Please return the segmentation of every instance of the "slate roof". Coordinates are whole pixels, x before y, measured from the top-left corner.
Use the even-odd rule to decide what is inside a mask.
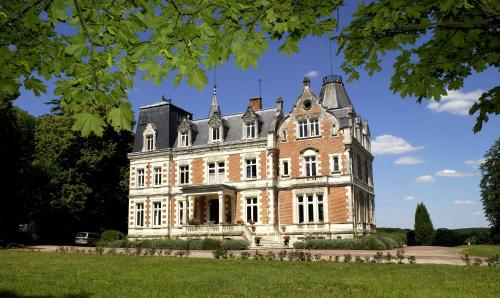
[[[243,124],[242,119],[243,113],[239,113],[222,116],[224,127],[224,143],[231,142],[242,141],[242,126]],[[259,120],[258,131],[258,138],[267,138],[268,131],[272,129],[272,123],[275,123],[275,119],[277,111],[276,107],[255,111],[256,114],[259,115],[258,122]],[[197,131],[191,146],[199,146],[208,144],[208,140],[209,126],[208,127],[209,118],[195,120],[191,121]]]
[[[323,84],[320,93],[319,100],[327,109],[331,109],[353,108],[353,106],[347,93],[342,82],[341,76],[337,75],[328,75],[323,78]]]

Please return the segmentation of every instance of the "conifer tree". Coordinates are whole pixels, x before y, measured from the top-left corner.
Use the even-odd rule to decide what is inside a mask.
[[[430,218],[429,214],[425,206],[422,201],[422,203],[418,204],[416,209],[414,229],[415,233],[415,240],[417,244],[424,245],[431,245],[433,241],[435,233],[432,222]]]

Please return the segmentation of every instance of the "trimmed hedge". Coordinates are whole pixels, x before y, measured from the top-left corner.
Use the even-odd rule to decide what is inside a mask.
[[[109,242],[104,246],[114,248],[137,247],[144,248],[166,249],[181,250],[213,250],[218,247],[222,246],[230,250],[244,250],[248,248],[249,244],[243,240],[220,240],[208,238],[204,239],[191,239],[187,240],[179,239],[170,239],[148,240],[136,241],[118,240]]]
[[[105,230],[102,234],[100,240],[101,242],[106,243],[117,240],[121,240],[125,238],[124,237],[123,233],[117,230]]]
[[[381,250],[392,249],[393,247],[397,247],[397,243],[391,238],[383,237],[385,239],[381,239],[375,236],[366,236],[368,237],[349,239],[340,239],[336,240],[330,239],[310,239],[303,241],[294,243],[294,248],[299,249],[332,249],[363,250]]]

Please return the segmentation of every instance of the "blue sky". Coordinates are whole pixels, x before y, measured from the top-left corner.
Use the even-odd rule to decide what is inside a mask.
[[[358,114],[369,121],[375,158],[373,167],[376,198],[376,218],[378,227],[413,227],[416,203],[425,202],[435,227],[455,228],[487,226],[480,201],[480,173],[476,166],[487,150],[500,135],[500,118],[493,116],[478,134],[473,134],[472,129],[475,118],[463,114],[472,103],[475,95],[482,90],[488,90],[498,84],[498,70],[492,69],[468,78],[460,91],[451,93],[439,104],[416,104],[414,98],[402,98],[389,90],[394,55],[390,55],[383,60],[383,71],[371,77],[362,72],[360,80],[349,83],[344,80],[345,86]],[[277,52],[278,44],[272,43],[269,50],[260,60],[257,68],[244,71],[236,67],[232,60],[217,69],[217,91],[219,103],[223,114],[241,112],[247,107],[249,98],[260,95],[258,79],[262,78],[262,94],[264,107],[274,107],[277,97],[281,96],[285,102],[285,110],[289,111],[301,91],[303,78],[306,74],[311,78],[313,91],[319,96],[322,78],[330,73],[329,44],[327,36],[320,38],[308,38],[300,43],[300,53],[289,56]],[[129,91],[129,97],[137,117],[139,107],[159,101],[162,95],[172,99],[173,103],[193,113],[195,118],[205,118],[209,110],[213,81],[210,73],[210,83],[201,92],[187,86],[185,81],[175,88],[168,80],[157,86],[137,78],[134,89]],[[49,93],[38,98],[31,92],[23,91],[15,104],[33,114],[38,115],[48,112],[48,108],[44,103],[52,98],[53,86],[49,86]],[[345,76],[339,68],[343,55],[334,58],[334,73]],[[349,7],[343,10],[347,13],[353,8]]]

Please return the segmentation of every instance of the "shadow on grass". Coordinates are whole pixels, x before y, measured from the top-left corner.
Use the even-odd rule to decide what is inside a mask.
[[[0,289],[0,297],[5,298],[50,298],[55,297],[57,296],[49,295],[22,295],[10,290],[4,290]],[[87,298],[92,296],[88,293],[82,292],[84,293],[80,293],[70,294],[59,296],[58,294],[58,297],[71,298]]]

